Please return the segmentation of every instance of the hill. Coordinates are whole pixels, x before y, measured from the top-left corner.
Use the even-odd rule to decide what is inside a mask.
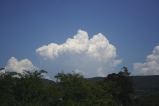
[[[159,75],[153,75],[151,76],[132,76],[134,88],[135,94],[135,99],[136,97],[135,103],[136,101],[135,106],[159,106]],[[99,77],[93,77],[95,78],[90,78],[87,80],[96,81],[102,80],[105,78]]]
[[[132,77],[134,84],[135,93],[137,96],[152,95],[159,95],[159,75],[153,75],[151,76],[132,76]],[[96,81],[105,79],[102,77],[94,77],[92,78],[88,78],[88,80]]]
[[[136,94],[140,96],[145,95],[159,95],[159,76],[133,76],[134,86]]]

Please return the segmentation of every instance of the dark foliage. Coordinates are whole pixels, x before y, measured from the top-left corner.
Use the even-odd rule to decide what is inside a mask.
[[[67,74],[63,73],[59,73],[55,76],[56,80],[57,81],[53,81],[49,80],[43,78],[43,73],[47,72],[43,70],[31,72],[25,71],[25,73],[24,74],[12,73],[1,73],[0,78],[0,106],[158,106],[157,102],[154,102],[154,100],[158,100],[156,96],[141,96],[143,97],[134,95],[133,82],[132,77],[129,76],[130,73],[128,71],[126,67],[124,67],[122,71],[116,74],[117,73],[109,74],[108,76],[104,78],[96,78],[99,80],[92,80],[83,78],[83,76],[75,73],[69,73]],[[145,100],[149,101],[149,103],[146,103]]]

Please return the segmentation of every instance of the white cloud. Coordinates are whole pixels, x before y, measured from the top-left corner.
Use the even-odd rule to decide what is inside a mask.
[[[152,54],[151,54],[146,57],[146,61],[143,63],[135,63],[134,66],[134,72],[132,73],[139,75],[159,75],[159,46],[156,46],[153,51]]]
[[[100,67],[99,67],[96,72],[97,76],[101,77],[105,77],[105,75],[104,70]]]
[[[89,38],[88,33],[82,30],[79,30],[76,35],[73,36],[73,38],[69,38],[62,44],[51,43],[47,45],[44,45],[37,49],[36,50],[37,53],[45,60],[50,61],[51,68],[55,70],[74,71],[78,69],[79,70],[87,76],[97,76],[100,67],[100,74],[101,72],[103,73],[102,76],[108,74],[106,73],[110,73],[117,65],[121,63],[121,60],[117,58],[117,55],[115,46],[111,44],[108,40],[103,34],[99,33],[95,35],[91,38]]]
[[[8,61],[5,67],[5,71],[9,72],[13,72],[22,73],[26,70],[27,71],[31,71],[37,68],[32,64],[32,62],[30,60],[26,59],[21,60],[17,60],[15,57],[11,57]]]
[[[4,73],[5,73],[5,69],[1,69],[0,71],[0,75]]]

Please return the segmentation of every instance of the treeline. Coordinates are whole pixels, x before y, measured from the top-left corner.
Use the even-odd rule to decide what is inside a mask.
[[[42,71],[27,72],[26,70],[25,74],[11,73],[13,72],[4,73],[0,75],[0,106],[137,106],[137,102],[139,106],[140,106],[138,101],[136,102],[136,99],[134,94],[133,83],[132,79],[129,75],[129,73],[126,67],[124,67],[123,70],[116,74],[116,73],[109,74],[108,76],[101,80],[93,81],[89,80],[85,78],[81,75],[76,73],[59,73],[55,76],[56,80],[56,81],[47,80],[43,78],[43,73],[45,73],[45,71],[41,70]]]

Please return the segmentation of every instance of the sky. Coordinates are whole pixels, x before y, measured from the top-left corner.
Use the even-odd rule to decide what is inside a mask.
[[[104,76],[110,73],[120,71],[122,66],[127,66],[131,73],[135,75],[159,75],[159,9],[159,0],[66,0],[0,0],[0,67],[4,67],[8,70],[21,72],[26,69],[30,70],[36,68],[48,70],[50,77],[61,71],[71,72],[74,71],[83,74],[87,77],[98,76]]]

